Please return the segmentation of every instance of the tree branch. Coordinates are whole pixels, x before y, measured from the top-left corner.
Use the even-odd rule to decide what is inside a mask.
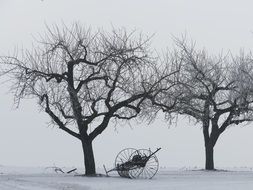
[[[45,94],[41,96],[41,102],[45,101],[44,100],[46,101],[46,105],[45,112],[49,114],[49,115],[53,120],[59,127],[61,129],[71,135],[79,139],[80,141],[81,139],[80,135],[71,130],[65,126],[63,122],[53,113],[49,106],[49,103],[48,96],[49,95]]]

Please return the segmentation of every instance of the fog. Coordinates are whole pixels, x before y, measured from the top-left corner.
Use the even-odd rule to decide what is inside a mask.
[[[225,0],[221,1],[215,0],[211,1],[195,0],[158,0],[154,1],[148,0],[109,0],[105,1],[101,0],[16,0],[0,0],[0,55],[12,54],[15,49],[30,48],[40,34],[45,33],[46,25],[63,24],[69,25],[74,22],[78,22],[84,26],[96,29],[101,27],[109,31],[113,27],[124,27],[130,30],[136,30],[148,35],[155,35],[152,39],[154,47],[159,51],[167,48],[172,48],[172,37],[186,35],[195,42],[197,48],[204,48],[212,54],[225,53],[229,51],[235,54],[239,53],[241,49],[250,50],[253,44],[252,1],[231,1]],[[13,103],[13,96],[8,92],[9,84],[4,82],[8,78],[1,78],[0,95],[0,165],[31,166],[83,166],[83,161],[81,145],[78,141],[59,129],[48,125],[49,118],[44,112],[40,112],[36,104],[36,100],[23,100],[18,110]],[[154,150],[157,146],[163,149],[157,154],[161,166],[180,167],[204,167],[204,145],[201,128],[186,117],[179,117],[177,124],[172,125],[163,119],[162,113],[152,124],[133,122],[129,125],[119,123],[117,127],[112,123],[94,142],[94,148],[97,168],[105,164],[109,167],[113,165],[116,154],[122,149],[127,147],[140,148],[150,148]],[[253,141],[253,128],[251,124],[232,127],[225,132],[219,139],[215,148],[215,165],[219,167],[230,167],[253,166],[253,152],[251,148]]]

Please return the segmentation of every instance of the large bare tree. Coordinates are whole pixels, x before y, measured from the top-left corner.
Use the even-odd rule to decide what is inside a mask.
[[[253,93],[252,83],[249,82],[253,72],[252,66],[252,59],[248,56],[242,54],[233,58],[230,54],[223,56],[209,56],[205,50],[196,51],[194,44],[188,43],[185,39],[181,40],[175,39],[176,47],[177,47],[172,55],[176,61],[181,63],[181,67],[179,76],[180,80],[177,90],[180,95],[177,99],[176,107],[172,112],[189,116],[202,126],[205,148],[205,168],[208,170],[214,170],[214,148],[217,141],[221,134],[232,125],[236,125],[253,120]],[[251,70],[250,74],[245,72]]]
[[[39,41],[38,45],[29,50],[22,52],[20,56],[8,56],[2,57],[2,75],[8,75],[13,82],[11,89],[15,96],[15,101],[18,105],[22,98],[37,98],[39,101],[39,105],[50,117],[53,125],[57,126],[64,131],[81,141],[84,157],[85,175],[93,175],[96,173],[95,168],[95,163],[92,145],[93,140],[106,129],[112,119],[123,120],[129,120],[138,116],[141,112],[142,108],[155,103],[156,99],[162,91],[161,87],[168,89],[174,86],[174,74],[177,72],[169,67],[163,67],[163,72],[160,71],[156,64],[157,59],[153,57],[149,39],[137,34],[134,32],[128,33],[125,29],[113,30],[109,33],[102,30],[93,33],[90,29],[85,29],[76,24],[71,27],[47,27],[47,32]],[[166,85],[160,85],[166,79]]]

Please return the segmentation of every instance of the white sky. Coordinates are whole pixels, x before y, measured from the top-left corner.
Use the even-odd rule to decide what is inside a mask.
[[[0,0],[0,54],[2,55],[12,51],[16,47],[28,47],[34,42],[32,35],[44,34],[45,28],[45,23],[49,25],[63,22],[67,25],[77,21],[87,26],[95,27],[102,27],[106,29],[123,26],[129,29],[136,29],[150,35],[156,34],[153,40],[155,47],[159,50],[172,45],[171,35],[179,36],[185,33],[197,43],[197,47],[205,48],[211,53],[227,52],[229,50],[236,54],[241,49],[249,50],[253,43],[253,2],[248,0],[162,0],[52,0]],[[33,166],[49,166],[55,164],[59,166],[83,166],[83,160],[81,146],[78,141],[56,128],[47,127],[48,116],[44,113],[39,113],[35,100],[25,100],[18,111],[14,109],[12,95],[7,93],[8,89],[6,85],[0,85],[0,165]],[[181,119],[177,126],[170,126],[161,119],[149,126],[132,124],[132,128],[123,125],[118,127],[116,132],[112,125],[94,141],[94,148],[97,167],[101,167],[105,163],[109,168],[113,164],[116,154],[125,147],[149,148],[163,147],[157,155],[161,166],[190,167],[199,166],[204,168],[204,146],[201,128],[192,124],[190,126],[187,119]],[[236,166],[253,166],[253,152],[252,148],[253,140],[253,130],[252,125],[233,127],[220,137],[215,148],[215,163],[217,167]]]

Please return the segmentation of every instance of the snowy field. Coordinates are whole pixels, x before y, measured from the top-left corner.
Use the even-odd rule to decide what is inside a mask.
[[[86,177],[76,176],[73,174],[65,174],[55,173],[52,169],[38,168],[28,168],[8,167],[0,166],[0,190],[101,190],[123,190],[127,189],[134,190],[148,189],[161,190],[214,190],[218,189],[221,190],[237,190],[241,189],[245,190],[249,190],[253,189],[253,172],[251,168],[234,168],[230,170],[218,171],[213,172],[200,170],[178,169],[161,169],[153,179],[149,180],[127,179],[119,177],[115,174],[110,177]]]

